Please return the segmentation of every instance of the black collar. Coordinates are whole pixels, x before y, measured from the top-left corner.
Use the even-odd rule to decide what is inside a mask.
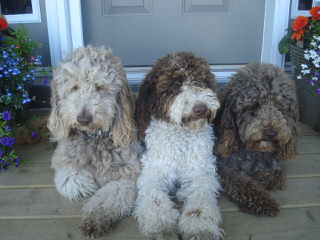
[[[85,131],[81,131],[82,134],[86,137],[90,139],[102,138],[100,139],[102,139],[108,136],[109,136],[109,130],[107,131],[101,130],[97,133],[92,133]]]

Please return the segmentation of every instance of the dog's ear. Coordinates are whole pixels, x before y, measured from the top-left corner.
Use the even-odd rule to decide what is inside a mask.
[[[136,137],[136,132],[135,125],[133,121],[133,116],[135,108],[134,104],[135,98],[132,92],[131,92],[127,83],[126,82],[118,94],[117,102],[118,100],[117,109],[117,116],[114,121],[110,134],[110,136],[116,145],[124,147],[129,145]]]
[[[281,147],[277,154],[277,157],[280,159],[285,160],[289,160],[294,158],[297,154],[297,144],[296,137],[292,137],[289,141],[288,143]]]
[[[220,156],[225,158],[229,156],[232,152],[238,149],[240,145],[240,142],[238,134],[238,128],[235,121],[235,116],[233,112],[232,111],[232,99],[228,99],[227,95],[226,97],[220,99],[223,101],[221,109],[218,114],[216,123],[218,124],[216,128],[217,130],[218,139],[217,144],[215,149],[215,153]]]
[[[145,132],[149,124],[151,119],[151,113],[153,104],[154,106],[155,96],[155,88],[154,83],[151,79],[151,77],[149,73],[141,86],[139,91],[139,95],[136,104],[136,108],[135,117],[137,125],[138,131],[138,137],[143,140],[145,136]]]
[[[67,137],[68,135],[68,130],[62,122],[62,119],[60,118],[59,111],[59,98],[57,93],[57,89],[58,87],[55,80],[53,79],[51,83],[51,110],[47,125],[47,126],[50,131],[52,135],[51,140],[56,141],[60,140]]]
[[[289,160],[294,158],[297,154],[297,142],[298,130],[296,124],[296,120],[298,119],[290,119],[289,122],[288,120],[292,135],[288,142],[279,149],[277,153],[277,157],[280,159],[285,160]],[[298,117],[298,113],[296,113],[296,117]]]
[[[285,100],[286,101],[285,103],[288,108],[289,109],[284,109],[283,112],[286,117],[288,125],[291,131],[291,135],[292,135],[289,141],[285,145],[281,147],[277,153],[277,157],[283,160],[289,160],[294,158],[297,154],[297,139],[296,139],[299,133],[298,134],[297,122],[299,119],[299,110],[295,87],[294,87],[287,93],[291,93],[291,95],[288,95]],[[288,78],[287,82],[292,81],[292,80]]]

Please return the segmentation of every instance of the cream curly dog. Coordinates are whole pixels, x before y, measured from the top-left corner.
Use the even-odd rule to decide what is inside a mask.
[[[224,191],[231,200],[237,203],[242,210],[251,214],[273,216],[277,215],[279,211],[279,204],[270,196],[266,190],[276,190],[284,188],[285,176],[285,170],[280,159],[292,159],[296,154],[296,144],[298,112],[298,106],[294,81],[287,76],[284,71],[270,64],[251,63],[239,70],[232,78],[230,82],[219,90],[218,94],[222,107],[215,120],[215,124],[218,141],[216,148],[216,153],[219,157],[217,163],[222,185]]]
[[[53,136],[53,140],[59,142],[52,158],[52,167],[55,171],[54,181],[58,192],[63,196],[71,200],[86,199],[82,209],[83,215],[83,222],[80,227],[86,237],[99,237],[108,231],[112,225],[124,217],[131,214],[136,198],[136,180],[140,171],[140,165],[139,160],[140,148],[136,141],[135,126],[133,120],[134,100],[127,83],[124,70],[119,59],[113,56],[110,50],[88,46],[76,50],[63,61],[55,71],[51,87],[52,95],[51,102],[52,108],[48,123],[48,127]]]
[[[143,169],[138,181],[138,193],[137,204],[134,214],[140,224],[140,229],[144,235],[156,237],[156,239],[166,239],[166,232],[177,231],[184,239],[192,240],[217,239],[221,237],[222,231],[219,226],[221,219],[220,211],[217,205],[217,197],[220,186],[217,178],[215,162],[216,158],[211,154],[214,143],[214,138],[210,124],[220,104],[215,93],[215,80],[206,61],[188,52],[172,53],[157,62],[142,83],[136,106],[136,118],[140,137],[145,139],[146,151],[142,157]],[[180,212],[172,199],[174,195],[182,204]]]

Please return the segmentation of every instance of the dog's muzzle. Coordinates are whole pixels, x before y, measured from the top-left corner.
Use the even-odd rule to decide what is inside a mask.
[[[194,106],[192,110],[193,114],[195,117],[200,119],[202,118],[206,118],[208,114],[207,115],[208,109],[208,107],[204,104],[198,104]]]
[[[269,129],[265,129],[263,132],[263,140],[267,141],[271,141],[272,140],[277,136],[277,132],[275,130]]]

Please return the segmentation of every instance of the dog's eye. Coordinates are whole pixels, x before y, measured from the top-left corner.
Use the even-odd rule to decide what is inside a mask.
[[[253,104],[251,108],[251,109],[255,109],[255,110],[259,108],[259,102],[258,104],[257,102]]]
[[[102,85],[96,85],[95,87],[97,92],[98,91],[105,90],[105,87]]]
[[[78,85],[74,85],[71,89],[71,92],[74,92],[78,90],[79,88],[79,86]]]

